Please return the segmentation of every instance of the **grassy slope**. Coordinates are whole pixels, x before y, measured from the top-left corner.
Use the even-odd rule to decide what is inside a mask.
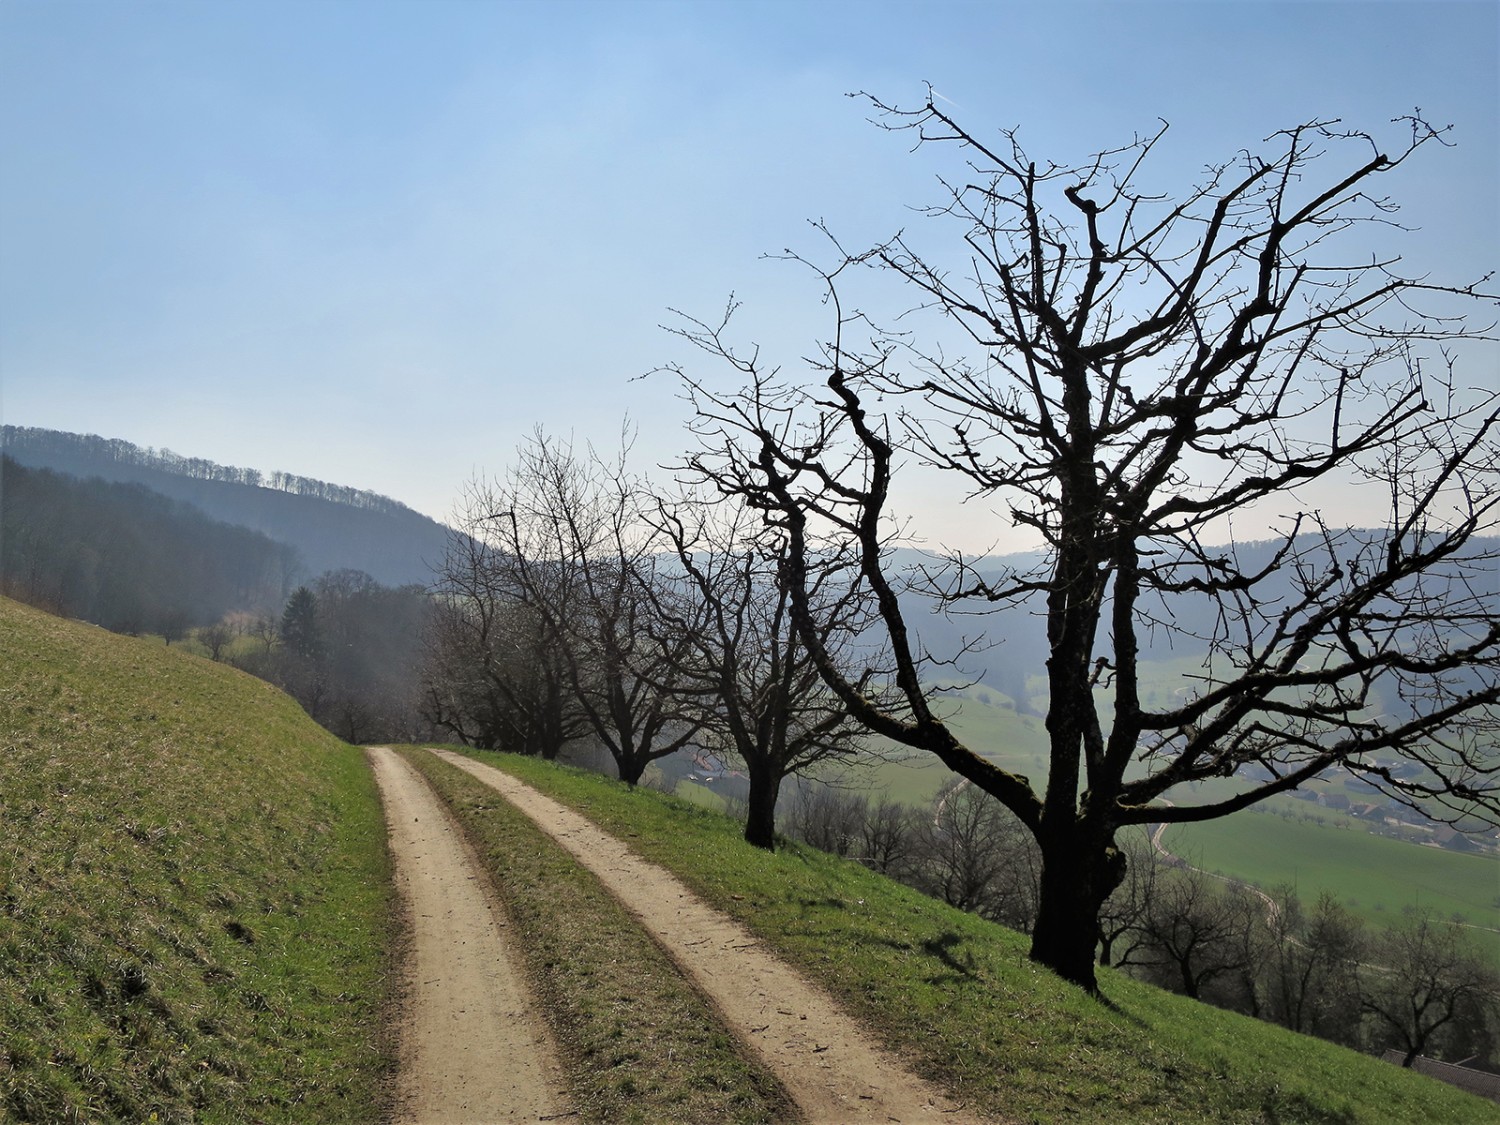
[[[832,990],[931,1077],[988,1111],[1034,1121],[1500,1122],[1500,1108],[1356,1053],[1161,992],[1106,970],[1101,983],[1109,1005],[1090,1000],[1029,963],[1021,936],[934,902],[849,863],[793,846],[773,856],[745,846],[734,823],[683,802],[537,761],[476,754],[524,778],[630,840],[641,853],[675,871],[715,905],[740,919],[774,948]]]
[[[177,651],[68,623],[0,599],[0,820],[8,836],[0,851],[0,1117],[40,1121],[368,1121],[376,1117],[386,1056],[378,1038],[389,908],[384,827],[371,777],[360,754],[318,729],[287,696],[250,677]]]

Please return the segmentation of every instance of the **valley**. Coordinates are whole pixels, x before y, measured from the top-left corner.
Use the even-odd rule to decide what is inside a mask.
[[[1443,917],[1458,916],[1476,930],[1475,938],[1500,967],[1500,852],[1495,831],[1475,835],[1469,850],[1438,846],[1431,831],[1406,823],[1388,823],[1385,816],[1352,817],[1348,806],[1373,798],[1336,776],[1317,786],[1306,800],[1292,795],[1274,797],[1235,816],[1199,824],[1170,826],[1162,840],[1173,853],[1204,869],[1269,891],[1281,885],[1293,887],[1308,902],[1326,890],[1371,923],[1390,924],[1408,908],[1430,907]],[[999,767],[1040,780],[1046,773],[1046,733],[1039,715],[1017,714],[1009,698],[980,683],[948,694],[954,730]],[[874,759],[831,775],[838,787],[919,807],[928,805],[951,776],[936,760],[876,741]],[[675,790],[690,800],[723,808],[725,786],[681,780]],[[1164,684],[1181,669],[1176,665],[1149,665],[1153,682]],[[1198,787],[1199,791],[1221,797],[1238,789],[1233,779]]]

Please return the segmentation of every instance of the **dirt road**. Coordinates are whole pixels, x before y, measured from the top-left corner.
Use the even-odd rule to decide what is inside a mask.
[[[786,1089],[809,1123],[897,1122],[974,1122],[978,1120],[925,1083],[876,1045],[833,1001],[759,946],[755,938],[738,923],[705,905],[671,874],[631,853],[623,844],[582,817],[503,772],[460,755],[438,750],[433,752],[498,791],[590,869],[651,934],[716,1007],[729,1030],[758,1055]]]
[[[397,887],[410,922],[410,947],[405,963],[395,1121],[399,1125],[434,1125],[536,1121],[570,1116],[553,1047],[507,943],[505,917],[489,899],[488,881],[446,810],[421,776],[388,748],[368,751],[386,810]]]

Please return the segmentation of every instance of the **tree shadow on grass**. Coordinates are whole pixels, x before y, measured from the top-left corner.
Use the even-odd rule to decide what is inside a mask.
[[[923,940],[920,945],[922,952],[935,959],[951,970],[952,978],[958,981],[972,980],[978,975],[972,954],[961,948],[965,945],[964,939],[951,930],[935,937]],[[936,984],[943,980],[942,974],[932,977],[929,983]],[[962,959],[955,954],[962,952]]]

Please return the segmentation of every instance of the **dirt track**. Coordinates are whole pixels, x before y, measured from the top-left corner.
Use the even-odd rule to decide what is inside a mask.
[[[401,1051],[394,1120],[401,1125],[438,1125],[487,1122],[530,1122],[568,1115],[560,1072],[545,1026],[508,949],[504,916],[489,900],[487,880],[446,810],[421,776],[388,748],[368,751],[385,806],[398,891],[410,922],[410,946],[404,969],[402,1016],[398,1032]]]
[[[676,877],[640,858],[584,818],[501,771],[448,751],[433,752],[500,792],[587,867],[640,922],[715,1006],[729,1030],[759,1057],[784,1086],[808,1122],[977,1122],[881,1049],[832,1000],[762,948],[743,926],[699,901]]]

